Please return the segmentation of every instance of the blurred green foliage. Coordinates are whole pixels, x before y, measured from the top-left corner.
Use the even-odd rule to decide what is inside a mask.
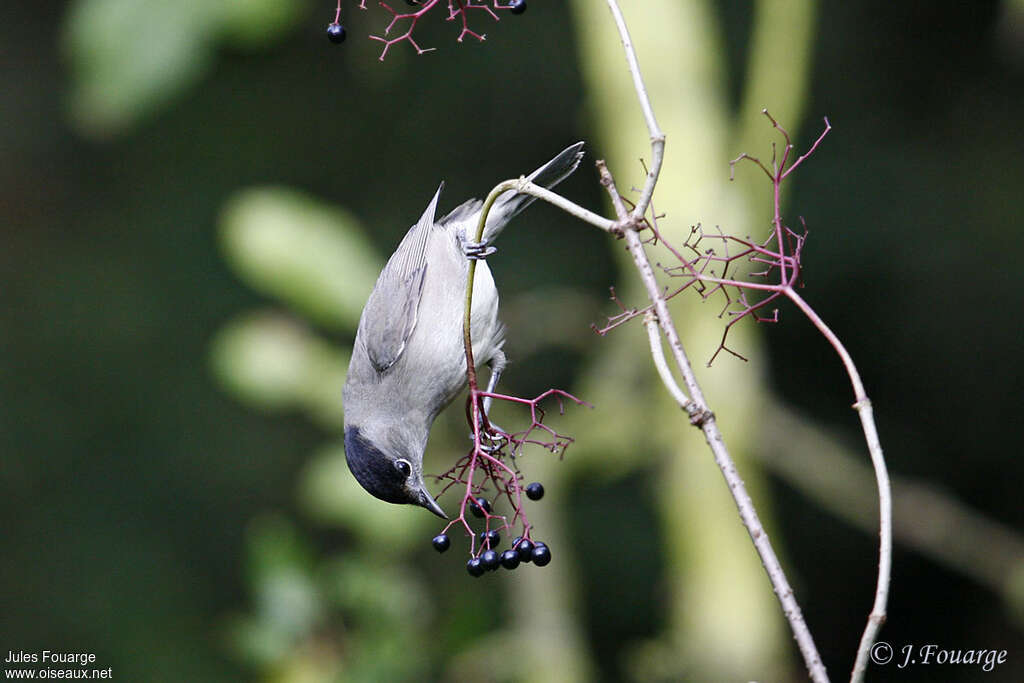
[[[225,46],[247,49],[260,49],[281,38],[285,31],[294,28],[306,7],[304,0],[206,0],[167,3],[157,0],[80,0],[72,4],[65,23],[64,48],[74,73],[69,95],[72,118],[84,133],[95,136],[104,136],[123,132],[200,80],[215,62],[216,51]]]
[[[301,409],[326,428],[340,429],[343,419],[339,383],[343,384],[348,364],[348,354],[330,347],[299,324],[277,312],[261,312],[233,321],[215,338],[212,351],[212,363],[219,379],[241,400],[250,405],[270,410]]]
[[[229,201],[222,217],[222,242],[226,258],[243,280],[257,290],[280,298],[284,303],[321,324],[351,331],[357,326],[360,313],[383,263],[353,216],[337,209],[328,208],[301,194],[283,189],[254,189],[245,192]]]
[[[395,565],[393,555],[372,551],[380,537],[371,544],[336,557],[320,558],[292,524],[280,516],[266,516],[253,520],[248,530],[248,585],[253,605],[251,613],[235,616],[228,623],[229,641],[237,653],[269,680],[286,681],[348,680],[353,681],[419,681],[421,673],[431,665],[423,646],[432,620],[433,607],[430,603],[430,592],[420,576]]]
[[[242,279],[258,290],[277,297],[297,311],[326,326],[353,332],[366,298],[383,264],[350,215],[325,207],[297,193],[280,189],[251,189],[229,201],[221,219],[221,241],[225,256]],[[348,352],[332,347],[306,327],[277,311],[244,315],[225,328],[214,341],[212,363],[219,379],[245,403],[269,409],[303,409],[325,428],[339,430],[343,419],[340,391],[348,364]]]

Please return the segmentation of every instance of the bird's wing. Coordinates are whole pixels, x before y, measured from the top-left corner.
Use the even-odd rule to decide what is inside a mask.
[[[401,356],[416,326],[419,306],[427,268],[426,254],[429,240],[435,228],[434,217],[443,182],[420,219],[408,232],[384,268],[364,309],[360,330],[370,361],[379,373],[387,371]]]

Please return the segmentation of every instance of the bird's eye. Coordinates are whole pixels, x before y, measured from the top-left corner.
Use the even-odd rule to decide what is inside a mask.
[[[401,472],[404,477],[408,477],[411,473],[411,466],[408,461],[403,459],[395,460],[395,466],[398,471]]]

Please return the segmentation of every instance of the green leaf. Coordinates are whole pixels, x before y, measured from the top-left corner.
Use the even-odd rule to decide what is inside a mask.
[[[328,429],[339,430],[343,424],[342,390],[349,361],[348,354],[333,347],[296,321],[280,313],[269,311],[247,314],[227,324],[212,341],[211,360],[214,373],[227,390],[247,405],[270,411],[297,409],[305,410],[315,422]]]
[[[275,41],[284,33],[296,26],[306,13],[308,4],[299,0],[232,0],[224,5],[222,14],[224,36],[228,42],[237,47],[247,49],[260,48]]]
[[[245,191],[230,200],[224,211],[221,222],[221,240],[228,261],[242,279],[255,289],[278,298],[319,323],[338,329],[354,330],[364,305],[383,264],[352,215],[297,192],[282,188],[259,188]]]
[[[194,82],[205,72],[212,58],[211,40],[222,24],[220,2],[166,2],[162,0],[80,0],[72,6],[66,19],[64,45],[71,69],[70,112],[74,123],[87,134],[98,137],[120,132]]]
[[[395,561],[394,555],[379,554],[375,557],[349,551],[320,566],[318,577],[327,595],[342,609],[358,617],[365,626],[379,630],[394,630],[398,625],[423,627],[429,624],[433,610],[429,597],[430,592],[409,563]]]
[[[254,519],[248,527],[246,536],[247,554],[247,571],[256,602],[259,618],[284,638],[291,639],[302,637],[319,621],[324,612],[322,595],[312,575],[313,558],[312,553],[289,520],[280,515],[268,514]]]
[[[64,52],[70,64],[71,78],[69,105],[72,121],[84,133],[92,137],[105,137],[123,132],[198,82],[212,65],[219,42],[225,42],[246,49],[262,48],[278,39],[297,24],[306,6],[302,0],[209,0],[179,2],[158,0],[78,0],[70,5],[63,31]]]

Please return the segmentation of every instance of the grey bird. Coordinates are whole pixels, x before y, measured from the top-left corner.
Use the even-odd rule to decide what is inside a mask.
[[[499,196],[490,210],[481,244],[472,243],[483,203],[478,198],[467,201],[439,220],[434,218],[443,182],[416,224],[411,227],[383,269],[361,315],[343,394],[346,460],[353,475],[370,494],[387,502],[422,506],[441,517],[448,518],[424,485],[422,464],[429,433],[435,418],[466,385],[466,363],[462,334],[465,294],[469,258],[481,259],[493,251],[489,246],[510,220],[534,200],[532,196],[509,191]],[[476,272],[471,317],[474,362],[490,366],[488,390],[492,392],[505,365],[502,324],[498,321],[498,292],[486,261],[479,260]],[[552,187],[576,170],[582,155],[582,141],[569,147],[527,177],[537,185]]]

